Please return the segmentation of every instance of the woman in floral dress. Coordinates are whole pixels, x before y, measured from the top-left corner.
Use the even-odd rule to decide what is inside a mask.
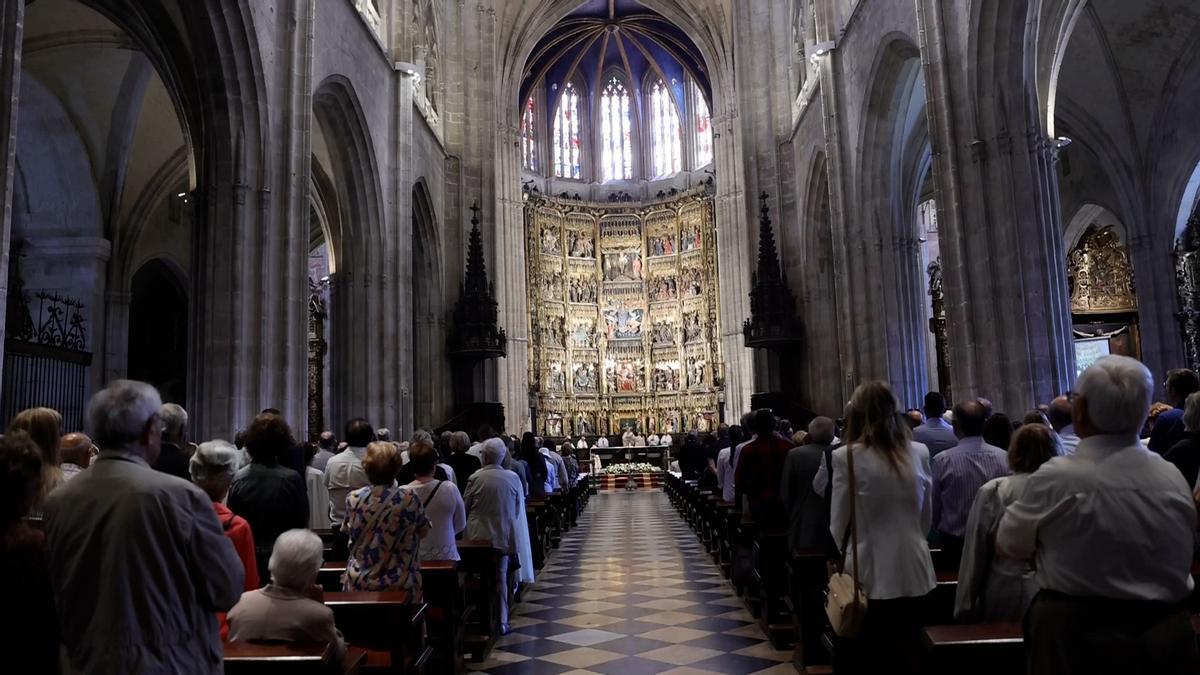
[[[430,526],[420,502],[413,493],[396,485],[395,479],[402,465],[399,450],[391,443],[375,442],[368,445],[363,467],[371,484],[347,494],[346,521],[340,526],[349,538],[349,557],[342,581],[344,591],[410,591],[414,601],[421,597],[420,555],[419,550],[421,537],[427,533]]]

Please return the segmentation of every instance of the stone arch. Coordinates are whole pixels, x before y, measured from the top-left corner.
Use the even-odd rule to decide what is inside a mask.
[[[383,420],[395,420],[400,408],[394,386],[399,382],[399,359],[396,348],[385,348],[384,335],[388,322],[386,308],[398,306],[397,298],[391,297],[396,286],[385,270],[386,261],[395,259],[395,240],[384,232],[379,168],[360,102],[351,82],[342,75],[332,75],[318,85],[313,96],[314,118],[328,142],[331,165],[327,183],[334,188],[331,194],[324,188],[322,197],[329,206],[329,194],[336,195],[330,238],[332,258],[336,261],[337,272],[332,274],[329,311],[331,355],[330,363],[331,421],[335,429],[348,418],[363,415],[378,424],[392,424]],[[369,325],[362,323],[366,317],[375,317]]]
[[[915,405],[928,388],[927,363],[926,288],[916,216],[920,192],[931,163],[930,141],[925,113],[924,76],[918,47],[904,34],[893,33],[885,36],[874,62],[860,137],[863,150],[858,192],[865,211],[861,227],[872,269],[879,270],[879,279],[858,281],[862,288],[856,296],[865,299],[865,305],[853,312],[875,326],[859,336],[873,344],[863,355],[861,377],[886,377],[900,401]]]
[[[448,304],[444,301],[448,296],[444,287],[442,249],[432,196],[424,178],[419,178],[412,188],[412,220],[413,242],[411,271],[413,300],[412,306],[413,356],[414,371],[412,396],[415,424],[432,427],[445,421],[451,401],[450,365],[446,353]]]
[[[837,306],[838,268],[834,259],[829,170],[824,152],[818,151],[813,154],[806,180],[801,221],[801,256],[806,271],[798,277],[803,280],[802,305],[807,308],[824,308],[821,312],[832,318],[842,309]],[[805,352],[817,358],[807,358],[800,361],[807,370],[808,408],[815,410],[839,411],[845,400],[842,383],[840,351],[841,338],[839,331],[842,324],[836,321],[810,321],[806,322]]]
[[[177,264],[167,258],[153,258],[142,264],[132,276],[130,283],[130,304],[128,326],[128,377],[148,382],[158,388],[164,402],[184,403],[186,397],[188,373],[188,294],[186,290],[186,277]]]

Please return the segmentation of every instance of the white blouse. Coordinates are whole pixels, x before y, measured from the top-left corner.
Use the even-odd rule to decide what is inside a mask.
[[[431,524],[429,532],[422,538],[419,549],[421,560],[460,560],[454,536],[466,527],[466,510],[461,494],[453,481],[430,480],[424,483],[418,478],[402,488],[411,491],[424,507],[425,513]]]
[[[908,461],[896,471],[881,452],[856,446],[854,456],[858,554],[861,570],[858,579],[870,599],[888,599],[924,596],[936,587],[936,577],[926,538],[932,519],[931,487],[932,482],[928,447],[920,443],[911,442]],[[849,486],[847,449],[844,445],[832,452],[832,507],[830,531],[840,548],[849,523],[851,493]],[[853,571],[853,553],[846,554],[846,571]]]

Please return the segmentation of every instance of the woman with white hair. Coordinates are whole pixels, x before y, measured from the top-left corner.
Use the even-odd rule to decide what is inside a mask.
[[[320,592],[314,586],[323,558],[323,543],[316,534],[307,529],[294,529],[283,532],[276,540],[269,561],[271,583],[261,589],[244,593],[229,614],[229,640],[241,641],[328,642],[332,649],[332,663],[340,668],[346,647],[342,635],[335,627],[333,611],[320,602],[311,598],[309,593]]]
[[[514,563],[520,566],[519,580],[533,581],[532,557],[524,508],[524,497],[520,480],[515,473],[502,468],[507,451],[504,442],[497,438],[491,438],[484,442],[480,455],[483,466],[470,477],[464,497],[468,515],[464,538],[486,540],[503,553],[499,565],[499,577],[507,580],[509,570]],[[509,633],[508,608],[511,589],[506,586],[506,592],[501,595],[500,617],[502,634]]]
[[[232,542],[245,570],[244,591],[251,591],[259,587],[260,582],[251,527],[245,519],[235,514],[224,504],[234,476],[240,464],[240,453],[233,445],[223,440],[215,440],[200,444],[189,462],[189,472],[193,483],[207,494],[210,499],[226,537]],[[218,612],[221,638],[226,640],[229,628],[224,612]]]

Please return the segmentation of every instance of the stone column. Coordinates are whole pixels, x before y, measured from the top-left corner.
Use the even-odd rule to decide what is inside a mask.
[[[267,19],[276,9],[266,3],[252,5],[258,37],[253,47],[270,53],[280,66],[257,73],[263,93],[257,95],[240,90],[251,74],[202,73],[202,80],[211,78],[227,88],[228,109],[219,107],[207,113],[230,127],[216,123],[204,149],[203,173],[193,201],[198,226],[193,228],[192,301],[188,406],[195,418],[194,435],[200,438],[232,438],[262,407],[277,407],[300,435],[304,433],[307,408],[307,297],[308,187],[311,153],[312,84],[311,76],[313,0],[298,0],[285,6],[286,20]],[[203,63],[203,67],[216,67],[216,61]]]
[[[1014,52],[1014,45],[1032,49],[1033,40],[1020,39],[1024,31],[1038,28],[1024,23],[1018,6],[980,20],[963,7],[934,0],[919,0],[917,6],[928,99],[928,113],[933,151],[952,374],[952,398],[959,401],[976,396],[990,397],[998,409],[1016,414],[1068,390],[1073,383],[1074,361],[1054,144],[1046,138],[1036,108],[1035,84],[1021,76],[1032,54]]]
[[[8,262],[10,247],[12,195],[14,180],[17,119],[23,32],[23,13],[25,0],[0,0],[0,308],[7,306],[8,279]],[[3,363],[4,312],[0,310],[0,370]]]

